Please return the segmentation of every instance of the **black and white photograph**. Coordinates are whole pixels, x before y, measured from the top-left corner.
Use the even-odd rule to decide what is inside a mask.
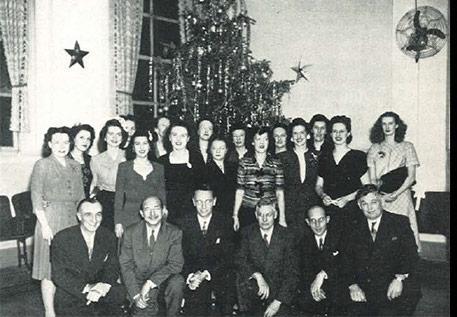
[[[363,316],[450,316],[450,0],[0,0],[0,316]]]

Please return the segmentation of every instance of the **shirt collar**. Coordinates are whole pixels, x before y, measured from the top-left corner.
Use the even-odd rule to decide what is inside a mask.
[[[201,217],[197,212],[197,218],[201,229],[202,227],[203,229],[203,225],[205,221],[206,223],[206,229],[207,231],[210,222],[212,218],[212,213],[209,217],[205,218]]]
[[[92,234],[85,231],[81,228],[80,228],[82,235],[85,241],[88,248],[93,248],[95,235],[95,232]]]
[[[157,228],[155,229],[154,230],[154,236],[155,240],[157,240],[158,234],[161,228],[162,223],[160,222]],[[151,228],[146,224],[147,235],[148,241],[150,237],[153,229]]]
[[[265,234],[267,234],[267,238],[269,243],[270,243],[274,226],[271,227],[271,228],[267,230],[263,230],[262,228],[258,228],[260,229],[261,237],[263,238]]]
[[[326,236],[328,231],[328,229],[326,229],[324,233],[320,236],[314,235],[315,239],[316,242],[319,247],[320,241],[318,240],[322,239],[322,242],[325,243]]]
[[[368,227],[371,232],[372,228],[372,223],[376,223],[374,225],[374,228],[377,232],[381,221],[382,216],[382,212],[381,215],[381,216],[376,219],[373,220],[367,219]]]

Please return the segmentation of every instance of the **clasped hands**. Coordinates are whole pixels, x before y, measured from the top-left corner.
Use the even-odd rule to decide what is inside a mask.
[[[148,306],[148,302],[150,298],[150,290],[156,288],[154,284],[148,280],[144,284],[139,294],[138,294],[133,298],[135,302],[135,304],[138,308],[143,309],[147,307]]]
[[[322,200],[325,206],[328,206],[332,204],[340,208],[343,208],[349,201],[349,199],[345,196],[343,196],[334,200],[328,195],[324,193],[322,196]]]
[[[83,294],[87,293],[86,297],[87,301],[86,305],[88,305],[93,302],[98,302],[100,298],[106,296],[111,287],[111,285],[106,283],[100,283],[102,282],[99,283],[86,285],[86,286],[83,291]]]
[[[210,275],[208,271],[207,270],[203,271],[203,272],[199,270],[197,272],[189,274],[188,279],[187,277],[186,284],[190,285],[189,286],[189,289],[194,290],[198,288],[202,281],[206,279],[209,280],[210,280]]]

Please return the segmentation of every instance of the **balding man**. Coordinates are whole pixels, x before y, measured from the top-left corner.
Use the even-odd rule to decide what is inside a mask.
[[[102,205],[94,198],[82,200],[78,205],[76,214],[80,223],[57,233],[51,245],[52,280],[57,286],[55,298],[56,311],[59,316],[79,316],[122,315],[121,305],[125,299],[125,287],[116,283],[119,275],[119,268],[116,249],[117,241],[113,233],[109,230],[100,226],[102,219]]]
[[[143,220],[128,227],[125,231],[119,260],[124,283],[131,299],[135,306],[134,315],[145,316],[157,315],[160,309],[165,306],[160,315],[177,316],[183,297],[184,278],[180,275],[184,262],[182,250],[182,231],[173,225],[163,221],[164,210],[162,201],[157,196],[150,196],[143,201],[140,212]],[[163,306],[163,298],[165,303]]]
[[[318,315],[339,315],[343,313],[344,299],[339,295],[343,293],[342,283],[339,280],[342,249],[345,245],[344,238],[337,227],[332,226],[330,216],[326,215],[324,207],[316,205],[309,208],[305,220],[311,230],[306,230],[302,239],[300,242],[301,280],[299,288],[298,305],[301,311],[307,314]]]

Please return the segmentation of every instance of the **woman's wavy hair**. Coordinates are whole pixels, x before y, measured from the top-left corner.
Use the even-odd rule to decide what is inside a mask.
[[[184,127],[187,131],[189,139],[190,141],[191,134],[191,130],[189,126],[185,121],[181,120],[176,120],[178,121],[172,121],[169,127],[166,132],[163,142],[164,144],[164,146],[168,153],[170,153],[173,149],[172,145],[169,139],[169,138],[171,132],[174,127]],[[187,145],[186,148],[188,145],[187,143]]]
[[[68,135],[70,143],[70,150],[74,145],[74,141],[69,127],[65,126],[61,127],[51,127],[49,128],[44,136],[44,139],[42,149],[42,157],[47,157],[51,155],[53,150],[49,147],[48,143],[52,141],[52,136],[57,133],[66,134]]]
[[[348,117],[344,115],[338,115],[331,118],[329,125],[330,133],[332,132],[334,123],[335,124],[338,123],[344,124],[347,130],[347,132],[351,132],[352,127],[351,126],[351,119]],[[353,138],[352,133],[347,137],[347,144],[350,144]]]
[[[389,111],[382,114],[376,121],[373,126],[370,130],[370,141],[373,143],[380,143],[385,140],[385,136],[383,132],[382,125],[382,118],[389,117],[394,118],[395,122],[398,126],[395,131],[395,142],[401,142],[404,140],[407,129],[407,124],[405,124],[403,120],[399,117],[399,115],[391,111]]]
[[[91,125],[87,124],[75,124],[74,126],[70,128],[70,132],[73,139],[74,140],[78,134],[78,133],[82,131],[86,131],[90,133],[91,141],[89,146],[86,152],[88,152],[92,146],[95,138],[95,131],[93,127]],[[70,150],[71,152],[74,148],[74,141],[71,146]]]
[[[138,137],[145,137],[148,141],[150,148],[148,152],[148,160],[152,161],[156,159],[155,158],[153,148],[153,139],[152,135],[149,130],[143,129],[139,129],[141,130],[136,130],[136,131],[131,138],[130,142],[126,149],[126,159],[128,160],[132,160],[136,158],[136,154],[134,150],[134,146],[135,138]]]
[[[125,142],[126,142],[128,138],[128,134],[123,128],[120,122],[116,119],[111,119],[105,122],[105,124],[101,130],[99,135],[98,146],[100,152],[104,152],[107,148],[107,144],[105,140],[104,140],[108,131],[108,128],[113,126],[114,127],[119,127],[121,130],[122,140],[119,147],[121,149],[125,146]]]

